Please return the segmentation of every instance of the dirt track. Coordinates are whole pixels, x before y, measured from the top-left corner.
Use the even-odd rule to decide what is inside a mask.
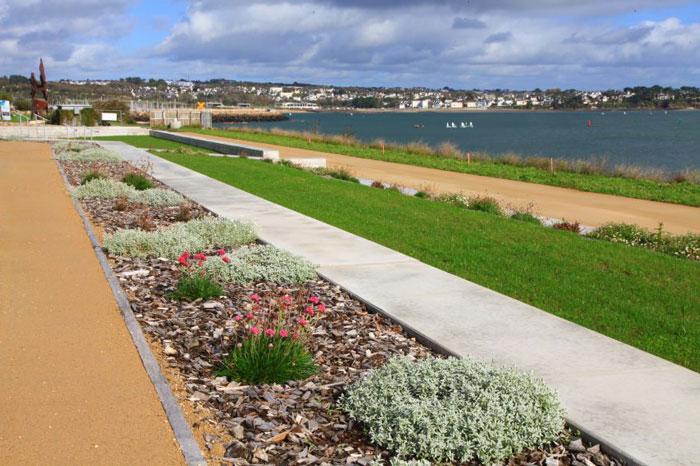
[[[581,191],[531,183],[480,176],[341,155],[212,136],[205,137],[278,150],[282,158],[326,158],[329,168],[346,168],[356,176],[419,189],[426,189],[436,192],[455,192],[489,194],[514,207],[525,207],[532,203],[536,212],[544,216],[576,221],[588,226],[598,226],[608,222],[619,222],[634,223],[653,230],[662,222],[665,230],[675,233],[700,232],[700,208]],[[204,137],[200,133],[193,136]]]
[[[47,144],[11,142],[0,142],[0,251],[4,252],[0,266],[0,455],[0,465],[69,465],[86,464],[177,465],[184,462],[156,393],[142,365],[78,215],[73,208]]]

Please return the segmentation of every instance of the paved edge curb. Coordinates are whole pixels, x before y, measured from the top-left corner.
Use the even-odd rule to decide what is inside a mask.
[[[369,311],[377,313],[383,316],[389,320],[401,326],[406,333],[416,338],[416,340],[436,352],[447,356],[460,357],[460,355],[447,348],[423,333],[415,329],[398,318],[332,279],[317,270],[319,277],[340,288],[351,296],[365,305]],[[606,441],[603,436],[598,435],[594,432],[589,431],[584,427],[577,423],[572,421],[566,416],[565,418],[566,423],[573,429],[579,432],[582,439],[592,444],[599,444],[602,451],[613,456],[622,461],[625,466],[649,466],[649,465],[635,458],[610,442]],[[270,242],[259,237],[258,238],[259,243],[274,245]],[[179,192],[167,183],[162,182],[167,186],[174,191]],[[158,155],[149,153],[149,154],[158,157]],[[253,196],[255,194],[247,193]]]
[[[68,192],[74,208],[79,215],[104,274],[110,286],[134,345],[137,350],[143,365],[157,393],[184,459],[189,466],[206,466],[207,462],[178,403],[172,391],[168,382],[163,375],[158,362],[153,354],[140,326],[134,315],[129,301],[111,267],[80,204]],[[54,159],[64,182],[67,192],[70,185],[63,169],[58,161]]]

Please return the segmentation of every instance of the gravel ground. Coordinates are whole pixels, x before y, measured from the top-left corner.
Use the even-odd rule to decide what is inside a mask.
[[[361,427],[335,408],[335,402],[345,388],[369,369],[381,367],[388,358],[399,355],[422,359],[432,352],[404,333],[401,327],[373,313],[338,287],[320,279],[303,285],[301,291],[319,297],[329,310],[316,323],[308,343],[320,372],[306,380],[280,385],[250,386],[228,381],[216,375],[223,359],[241,335],[234,316],[245,313],[252,293],[265,297],[279,297],[300,292],[300,288],[284,288],[271,283],[257,283],[246,286],[230,285],[226,287],[226,296],[208,301],[181,302],[168,299],[167,294],[175,288],[179,275],[177,262],[164,259],[144,260],[110,256],[112,266],[129,298],[138,319],[165,367],[164,371],[176,379],[178,397],[186,412],[198,411],[198,421],[216,427],[207,433],[199,433],[199,442],[213,464],[351,464],[368,465],[379,459],[389,460],[391,454],[370,444],[362,434]],[[560,443],[515,455],[505,464],[512,465],[573,466],[608,466],[620,463],[601,453],[598,446],[585,445],[568,430],[563,433]],[[105,232],[138,224],[139,206],[125,213],[114,210],[114,201],[89,200],[81,203]],[[95,168],[96,163],[63,162],[70,181],[79,182],[82,171]],[[171,209],[149,209],[158,226],[170,224],[177,220]],[[118,180],[128,168],[118,164],[105,164],[104,171]],[[191,211],[203,216],[207,210],[193,204]]]

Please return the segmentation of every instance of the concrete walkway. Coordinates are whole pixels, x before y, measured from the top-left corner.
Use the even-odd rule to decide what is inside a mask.
[[[700,374],[696,373],[487,289],[429,266],[397,252],[295,212],[120,142],[102,142],[103,146],[116,151],[129,161],[150,161],[155,177],[221,216],[233,219],[246,219],[256,223],[261,239],[318,263],[322,274],[409,328],[456,354],[467,355],[536,373],[558,390],[567,409],[569,420],[597,438],[619,449],[639,463],[653,465],[683,465],[700,464]]]
[[[282,159],[326,158],[328,168],[345,168],[356,176],[422,190],[429,189],[435,193],[460,192],[467,194],[488,194],[498,199],[505,205],[521,208],[533,204],[535,212],[545,217],[564,219],[595,227],[611,222],[633,223],[652,230],[661,222],[667,231],[679,234],[691,232],[700,233],[700,208],[575,190],[553,186],[455,172],[309,150],[207,135],[207,139],[252,145],[277,151]],[[205,136],[195,133],[177,133],[191,135],[201,138]]]
[[[3,254],[0,268],[0,465],[92,465],[103,464],[156,465],[180,465],[184,461],[156,392],[141,362],[81,221],[73,206],[47,144],[11,142],[0,142],[0,250]]]

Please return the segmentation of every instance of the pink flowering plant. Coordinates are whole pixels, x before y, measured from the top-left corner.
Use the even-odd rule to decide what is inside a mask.
[[[178,257],[178,262],[180,266],[181,276],[175,291],[170,294],[171,298],[179,300],[185,300],[208,299],[214,297],[222,296],[225,292],[220,285],[206,271],[205,264],[207,260],[221,260],[226,263],[231,262],[224,249],[217,251],[218,257],[208,258],[203,252],[192,254],[186,250]]]
[[[241,311],[234,316],[238,342],[224,361],[224,367],[220,373],[231,379],[252,384],[283,383],[293,380],[302,380],[316,373],[317,368],[308,349],[309,340],[319,320],[324,318],[327,308],[317,296],[311,295],[304,289],[295,293],[271,296],[250,295]]]

